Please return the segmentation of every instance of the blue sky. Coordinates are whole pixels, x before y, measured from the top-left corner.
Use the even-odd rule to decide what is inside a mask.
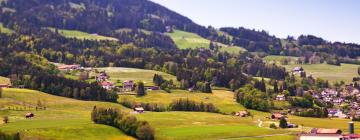
[[[331,41],[336,41],[352,43],[360,43],[360,0],[151,0],[181,14],[188,17],[198,24],[205,25],[211,25],[217,28],[226,26],[237,27],[241,26],[248,28],[267,31],[271,34],[283,38],[289,35],[297,37],[302,34],[310,34],[318,36]]]

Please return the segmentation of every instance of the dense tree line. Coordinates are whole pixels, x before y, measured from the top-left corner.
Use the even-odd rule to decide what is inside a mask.
[[[211,103],[206,103],[202,102],[198,103],[194,101],[188,99],[188,98],[186,99],[180,99],[173,101],[170,105],[170,109],[173,111],[187,111],[204,112],[210,112],[217,113],[220,111]]]
[[[155,138],[155,132],[148,122],[144,121],[139,121],[133,116],[129,116],[123,112],[117,109],[111,108],[97,108],[95,105],[91,113],[91,117],[92,121],[98,124],[103,124],[115,127],[119,129],[124,132],[124,133],[137,138],[140,140],[154,140]]]
[[[260,91],[257,89],[256,89],[251,85],[246,85],[238,90],[234,95],[237,102],[241,104],[245,107],[249,109],[253,109],[263,111],[268,111],[272,108],[271,105],[272,104],[271,102],[265,93]]]
[[[20,140],[21,138],[20,133],[8,134],[0,131],[0,139],[3,140]]]

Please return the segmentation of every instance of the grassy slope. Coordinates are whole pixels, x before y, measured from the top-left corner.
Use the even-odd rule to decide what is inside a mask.
[[[5,108],[18,106],[19,108],[23,104],[29,104],[35,106],[38,100],[45,102],[47,109],[40,111],[33,110],[21,111],[12,111],[4,110],[0,111],[0,116],[9,116],[10,120],[10,124],[0,124],[0,131],[9,132],[24,132],[28,139],[35,139],[39,137],[53,139],[57,140],[64,139],[68,140],[73,139],[75,140],[80,139],[94,140],[101,139],[133,139],[127,136],[117,129],[109,126],[94,124],[90,119],[90,115],[93,105],[107,107],[124,108],[118,104],[101,102],[83,101],[76,100],[55,96],[54,96],[36,91],[23,89],[4,89],[3,98],[0,99],[0,106]],[[35,114],[35,118],[27,120],[23,116],[28,112],[32,112]]]
[[[307,73],[307,75],[311,75],[315,77],[321,78],[327,80],[330,82],[340,81],[341,80],[347,82],[351,82],[353,77],[357,76],[357,69],[360,65],[348,64],[341,64],[341,66],[330,65],[326,64],[310,64],[312,65],[306,64],[298,64],[292,63],[289,65],[283,65],[288,71],[292,70],[295,67],[300,66],[304,68],[304,69]],[[295,61],[296,61],[297,57],[279,56],[268,56],[263,59],[267,62],[271,63],[275,63],[281,65],[279,61],[284,58],[290,58]]]
[[[103,71],[104,70],[109,74],[110,78],[111,81],[115,82],[118,80],[122,81],[129,80],[141,81],[145,82],[145,85],[148,86],[153,86],[153,78],[154,74],[158,74],[162,75],[165,79],[169,80],[171,79],[173,80],[175,84],[179,84],[177,81],[175,76],[162,72],[151,70],[138,69],[134,68],[115,67],[109,67],[105,68],[98,68],[99,71]]]
[[[169,105],[173,100],[176,100],[182,98],[188,98],[195,101],[200,102],[202,101],[206,103],[212,103],[220,109],[220,111],[229,114],[232,112],[236,112],[238,111],[245,110],[246,109],[242,106],[234,102],[233,95],[233,93],[229,91],[221,90],[213,90],[213,94],[201,93],[193,93],[183,90],[173,90],[170,94],[163,91],[149,91],[147,96],[141,97],[137,97],[129,95],[130,96],[120,96],[119,100],[123,100],[126,99],[135,101],[139,102],[152,103],[157,103],[165,105]]]
[[[103,36],[99,35],[91,34],[84,32],[73,30],[68,30],[58,29],[59,33],[63,36],[69,38],[85,39],[92,40],[108,40],[117,41],[117,39],[115,38]],[[55,28],[47,28],[49,29],[54,32],[55,32]]]
[[[174,32],[172,33],[167,33],[174,41],[177,46],[181,49],[185,49],[192,48],[192,49],[197,48],[209,48],[210,40],[203,38],[196,34],[182,31],[178,30],[174,30]],[[225,51],[231,53],[237,53],[240,51],[245,51],[245,49],[237,46],[230,46],[223,44],[219,43],[217,44],[223,47],[219,50],[221,51]]]
[[[2,23],[0,23],[0,31],[1,33],[12,34],[13,32],[11,29],[4,27]]]
[[[1,77],[0,75],[0,84],[10,84],[10,79],[9,79],[5,77]]]

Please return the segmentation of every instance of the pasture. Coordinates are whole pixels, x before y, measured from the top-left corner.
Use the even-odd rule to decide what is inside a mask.
[[[120,139],[126,139],[130,140],[134,138],[125,135],[119,130],[110,126],[95,124],[90,120],[90,114],[93,106],[122,108],[128,110],[120,105],[112,103],[87,101],[82,101],[66,98],[51,95],[36,91],[24,89],[14,89],[11,88],[3,90],[3,98],[0,98],[0,107],[1,105],[0,117],[8,116],[10,122],[7,124],[0,124],[0,131],[8,133],[20,132],[28,139],[34,139],[41,138],[59,140],[65,139],[70,140],[76,140],[81,139],[94,140],[103,139],[107,140]],[[46,110],[37,110],[33,109],[27,110],[7,110],[7,108],[16,106],[19,108],[22,106],[30,106],[35,107],[38,101],[40,101],[47,107]],[[30,119],[25,119],[24,115],[29,112],[35,113],[35,117]]]
[[[174,32],[170,33],[165,33],[170,36],[175,43],[179,49],[186,49],[205,48],[209,48],[210,42],[210,40],[204,38],[194,33],[186,32],[178,30],[174,30]],[[216,42],[217,45],[221,46],[220,52],[221,51],[231,53],[237,53],[240,51],[245,51],[247,50],[243,48],[238,46],[231,46]]]
[[[117,41],[118,39],[112,37],[108,37],[96,34],[92,34],[84,32],[73,30],[58,29],[58,33],[67,38],[85,39],[90,40],[97,40],[99,41],[104,40]],[[56,30],[55,28],[46,28],[52,31],[53,32],[57,31]]]
[[[168,80],[172,79],[175,84],[179,86],[179,82],[176,80],[176,76],[171,75],[166,73],[152,70],[138,69],[134,68],[114,67],[107,67],[105,68],[97,68],[98,71],[105,71],[110,77],[110,79],[109,80],[115,83],[119,80],[121,81],[121,82],[126,80],[143,81],[145,84],[145,86],[154,86],[153,79],[154,74],[159,74],[163,76],[166,80]],[[90,76],[95,76],[95,73],[91,73]]]
[[[180,99],[180,98],[184,99],[189,98],[187,99],[193,100],[197,102],[212,103],[222,112],[228,114],[232,114],[230,113],[245,110],[245,108],[239,104],[234,101],[233,96],[234,96],[232,92],[231,91],[221,90],[213,90],[213,94],[195,92],[197,93],[187,91],[185,90],[172,90],[172,93],[165,93],[167,92],[160,90],[156,90],[158,91],[148,91],[147,95],[142,97],[138,97],[130,95],[128,96],[121,96],[119,97],[119,101],[124,100],[128,100],[137,102],[148,103],[155,103],[164,105],[168,105],[175,100]]]
[[[327,80],[332,83],[336,82],[337,81],[343,81],[347,83],[351,82],[353,77],[357,76],[357,67],[358,69],[359,65],[350,64],[346,64],[342,63],[341,66],[330,65],[326,64],[300,64],[284,65],[285,68],[289,71],[298,66],[303,67],[307,75],[311,75],[316,78],[320,78],[326,80]]]
[[[169,139],[181,140],[194,139],[199,139],[199,140],[235,138],[274,134],[281,134],[288,133],[288,130],[275,130],[266,128],[258,127],[256,120],[249,117],[245,118],[241,118],[227,115],[216,114],[212,113],[196,112],[159,112],[161,113],[147,112],[149,113],[139,114],[136,116],[141,120],[147,120],[150,124],[156,128],[156,138],[160,140]],[[295,137],[283,137],[281,139],[292,139]]]
[[[284,67],[289,71],[296,67],[303,67],[307,75],[311,75],[316,78],[320,78],[326,80],[327,80],[332,83],[336,82],[337,81],[343,81],[347,83],[351,82],[353,77],[357,76],[357,69],[360,65],[342,63],[341,66],[330,65],[325,63],[321,64],[297,64],[296,62],[298,58],[299,57],[283,56],[279,56],[269,55],[271,56],[266,56],[263,60],[268,63],[274,63],[278,65],[280,65]],[[288,65],[282,65],[281,62],[284,58],[290,60]]]

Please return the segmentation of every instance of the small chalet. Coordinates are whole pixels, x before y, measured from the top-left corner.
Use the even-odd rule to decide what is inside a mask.
[[[25,118],[33,118],[35,115],[33,113],[29,112],[30,113],[25,114]]]
[[[132,91],[134,87],[134,83],[135,84],[133,80],[126,80],[128,81],[124,81],[123,84],[123,89],[128,91]]]
[[[276,120],[280,120],[282,118],[286,118],[286,116],[280,113],[274,113],[271,115],[271,119]]]
[[[81,68],[80,65],[75,64],[73,65],[61,65],[57,67],[61,70],[76,70]]]
[[[245,110],[246,111],[240,111],[235,113],[235,116],[245,117],[249,116],[249,112]]]
[[[101,82],[100,84],[104,89],[109,90],[116,88],[115,87],[115,86],[112,82],[104,81],[106,82]]]
[[[140,107],[136,107],[135,109],[134,107],[134,111],[137,113],[144,113],[144,108]]]
[[[295,73],[299,73],[304,71],[302,67],[296,67],[292,69],[292,72]]]
[[[340,134],[343,132],[339,129],[331,129],[317,128],[313,128],[311,131],[312,134]]]
[[[277,95],[276,98],[277,101],[285,101],[286,100],[285,95],[281,94],[282,95]]]
[[[102,72],[96,77],[96,80],[99,82],[105,81],[110,77],[106,74],[108,73]]]

